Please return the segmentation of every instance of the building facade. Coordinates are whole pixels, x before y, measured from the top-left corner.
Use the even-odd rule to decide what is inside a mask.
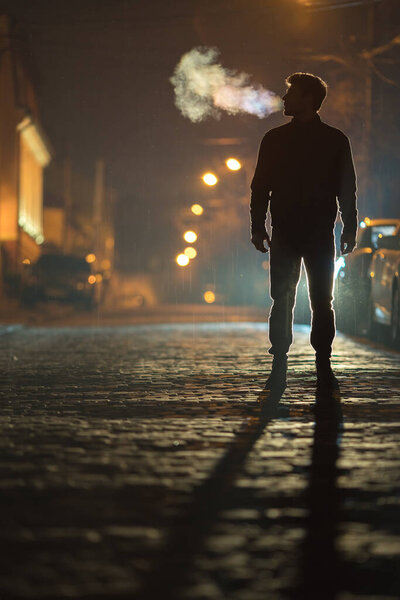
[[[50,161],[51,155],[48,143],[40,127],[38,109],[33,83],[23,56],[21,41],[8,17],[4,15],[0,15],[0,173],[0,280],[3,293],[17,293],[19,280],[23,273],[24,263],[35,261],[40,254],[40,249],[44,240],[43,229],[43,171]]]

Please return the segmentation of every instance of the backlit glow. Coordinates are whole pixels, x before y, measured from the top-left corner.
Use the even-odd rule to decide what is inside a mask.
[[[96,276],[94,275],[90,275],[88,278],[88,283],[92,285],[96,283]]]
[[[95,254],[93,253],[91,253],[86,256],[86,262],[90,263],[88,264],[95,262],[96,258]]]

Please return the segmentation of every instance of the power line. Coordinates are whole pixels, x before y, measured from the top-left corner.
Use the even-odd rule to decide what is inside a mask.
[[[96,18],[78,18],[64,19],[60,21],[56,20],[51,20],[35,21],[21,18],[17,21],[26,25],[45,25],[55,27],[59,26],[61,27],[71,25],[111,24],[137,23],[176,20],[184,20],[193,18],[193,12],[176,12],[167,14],[149,15],[143,14],[130,17]],[[327,10],[379,3],[384,0],[333,0],[331,3],[329,0],[321,1],[306,0],[303,6],[311,11]],[[203,17],[212,17],[218,14],[228,15],[258,13],[264,14],[269,14],[274,7],[274,1],[270,0],[270,2],[264,6],[240,8],[233,8],[221,7],[216,10],[207,11],[202,14]],[[294,4],[298,3],[298,0],[293,0]]]
[[[316,12],[329,11],[344,8],[350,8],[360,6],[366,6],[379,3],[384,0],[345,0],[329,2],[316,2],[314,3],[310,0],[307,6],[309,12]]]

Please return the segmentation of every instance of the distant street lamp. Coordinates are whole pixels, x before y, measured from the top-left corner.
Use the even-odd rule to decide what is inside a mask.
[[[203,297],[206,303],[213,303],[215,300],[215,295],[213,291],[209,290],[204,293]]]
[[[196,215],[200,215],[202,214],[204,210],[202,206],[199,204],[193,204],[191,207],[191,211]]]
[[[189,257],[182,253],[181,253],[176,256],[176,261],[179,266],[185,266],[189,264]]]
[[[184,253],[189,259],[192,259],[196,257],[197,256],[197,252],[195,248],[188,246],[190,247],[185,248]]]
[[[218,179],[215,174],[211,173],[212,172],[208,172],[204,174],[202,178],[204,183],[209,186],[215,186],[218,181]]]
[[[195,232],[191,231],[186,231],[183,236],[184,240],[189,243],[194,243],[197,239],[197,235]]]
[[[239,171],[242,166],[240,162],[236,159],[234,158],[230,158],[226,160],[226,164],[229,169],[233,171]]]

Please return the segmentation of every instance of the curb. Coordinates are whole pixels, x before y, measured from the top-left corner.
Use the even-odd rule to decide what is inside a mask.
[[[0,324],[0,336],[10,334],[15,332],[25,327],[23,324],[12,324],[8,325],[4,324]]]

